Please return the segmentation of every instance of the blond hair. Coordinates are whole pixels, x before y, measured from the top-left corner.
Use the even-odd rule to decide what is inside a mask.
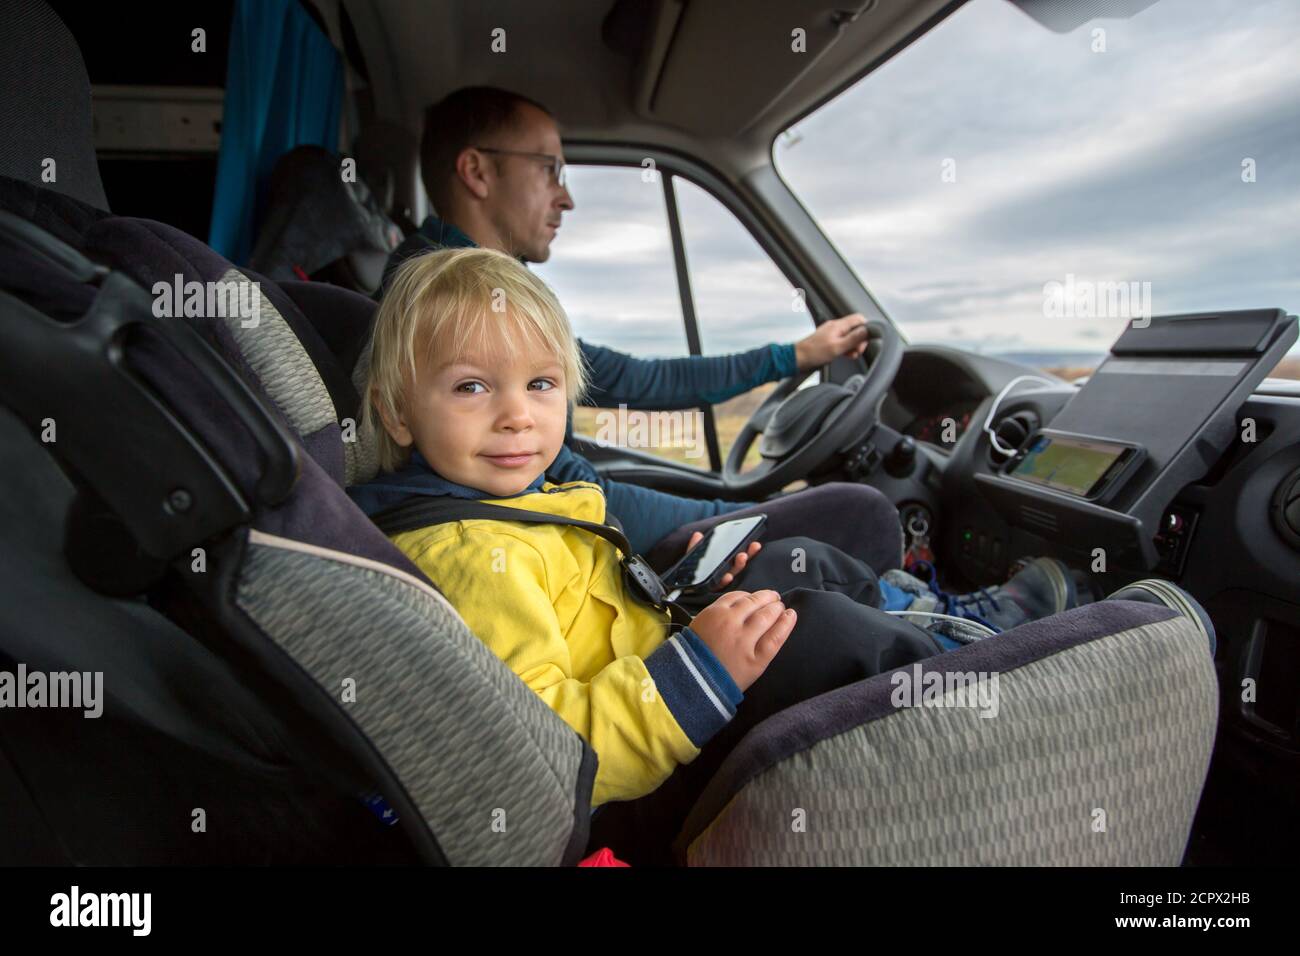
[[[362,421],[362,431],[374,430],[378,444],[378,460],[381,470],[396,470],[408,461],[411,449],[400,446],[385,430],[379,412],[397,421],[406,397],[407,384],[416,382],[421,347],[427,357],[436,345],[452,361],[476,349],[513,360],[522,352],[552,354],[562,368],[569,402],[578,401],[586,387],[586,372],[579,349],[562,307],[551,289],[516,259],[495,250],[473,247],[437,251],[412,257],[398,267],[378,310],[372,335]]]

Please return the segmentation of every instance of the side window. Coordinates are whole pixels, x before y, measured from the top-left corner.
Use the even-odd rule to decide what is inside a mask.
[[[640,167],[584,166],[567,166],[568,186],[575,208],[565,214],[548,262],[533,266],[536,273],[554,289],[577,335],[590,344],[609,347],[638,357],[667,358],[689,355],[662,182],[658,176],[643,177]],[[707,451],[700,455],[700,444],[675,441],[643,441],[620,425],[619,411],[581,406],[575,412],[574,429],[582,435],[605,438],[695,466],[708,468]]]
[[[744,226],[718,200],[697,185],[677,176],[673,180],[702,350],[705,355],[742,351],[773,343],[790,344],[814,331],[813,321],[800,290],[796,290]],[[741,427],[776,384],[768,383],[713,407],[722,457],[724,462]],[[758,461],[757,441],[746,458],[746,468]],[[814,373],[807,384],[816,383],[821,373]]]

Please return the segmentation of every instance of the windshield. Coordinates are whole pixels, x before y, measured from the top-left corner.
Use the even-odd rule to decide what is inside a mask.
[[[1300,313],[1300,6],[1290,0],[1163,0],[1129,19],[1095,19],[1064,35],[1044,28],[1005,0],[973,0],[883,65],[778,137],[773,149],[776,168],[910,342],[944,344],[1007,357],[1075,378],[1094,368],[1129,319],[1144,315],[1269,307]],[[1300,353],[1294,350],[1273,375],[1300,379]]]

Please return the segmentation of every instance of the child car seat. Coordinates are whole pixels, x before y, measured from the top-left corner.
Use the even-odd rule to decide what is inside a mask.
[[[449,863],[565,863],[582,855],[594,759],[590,749],[470,633],[438,593],[348,500],[342,484],[368,476],[370,455],[345,449],[373,438],[353,432],[296,331],[296,304],[268,281],[252,328],[237,316],[194,317],[194,325],[294,437],[301,472],[282,501],[256,494],[283,467],[206,378],[155,350],[126,353],[246,497],[248,518],[207,537],[186,540],[152,593],[201,643],[282,687],[318,730],[346,743],[352,759],[373,755],[362,776],[407,825],[425,828]],[[688,863],[1178,863],[1185,845],[1212,745],[1217,696],[1212,667],[1196,627],[1164,608],[1110,601],[1077,609],[924,662],[919,674],[997,673],[1001,684],[996,718],[962,707],[893,707],[888,674],[801,703],[756,727],[738,746],[696,806],[679,841],[679,860]],[[145,282],[178,272],[185,282],[229,281],[240,273],[201,243],[162,224],[114,217],[99,222],[85,235],[88,252]],[[156,459],[158,454],[122,443],[117,463]],[[207,547],[208,571],[193,572],[192,548]],[[70,326],[55,325],[45,335],[69,334]],[[136,541],[149,532],[127,523]],[[94,487],[108,501],[115,489]]]
[[[354,168],[350,178],[345,175],[341,158],[318,146],[300,146],[284,154],[276,163],[270,180],[266,214],[250,259],[250,267],[276,280],[313,278],[371,295],[379,289],[388,256],[400,243],[404,234],[386,215]]]
[[[325,781],[332,818],[312,804],[315,837],[351,803],[355,810],[338,841],[258,845],[224,836],[228,854],[244,860],[320,860],[327,849],[338,860],[415,859],[461,863],[575,863],[584,847],[594,755],[465,628],[447,603],[355,508],[343,493],[344,445],[329,393],[279,312],[268,300],[252,319],[230,316],[196,321],[197,336],[181,321],[154,317],[149,297],[120,273],[97,271],[70,249],[27,230],[17,236],[38,249],[7,282],[3,403],[38,433],[45,418],[59,423],[59,440],[44,448],[27,435],[27,459],[51,455],[105,506],[67,535],[67,553],[106,543],[105,526],[115,527],[112,560],[73,562],[85,574],[80,595],[89,607],[96,603],[84,584],[123,593],[130,581],[148,590],[149,604],[132,604],[137,613],[164,611],[248,689],[233,701],[249,706],[250,695],[292,729],[300,800]],[[183,276],[229,277],[229,265],[190,237],[159,225],[109,218],[87,236],[88,247],[126,235],[136,262],[154,230],[171,234],[162,270],[180,269]],[[68,792],[37,785],[26,797],[38,809],[89,790],[110,807],[139,797],[130,791],[105,792],[111,778],[90,776]],[[83,356],[74,387],[39,370],[38,356]],[[188,789],[149,801],[161,816],[187,822],[195,804]],[[129,672],[109,666],[104,685],[123,690],[105,709],[135,708]],[[270,388],[285,404],[272,406],[245,393],[240,379],[258,385],[267,371],[283,372]],[[219,726],[209,694],[176,685],[171,691]],[[363,826],[360,816],[374,824],[374,846],[349,842]],[[27,303],[37,295],[58,305],[59,322]],[[160,861],[133,853],[129,842],[113,845],[114,859]],[[396,848],[384,825],[395,818],[410,846]],[[286,731],[262,746],[285,763]],[[200,337],[235,365],[235,372],[194,344]],[[192,859],[186,842],[172,842],[173,862]],[[76,862],[96,862],[93,844],[81,843]],[[31,780],[32,747],[14,773]],[[283,369],[262,359],[288,351],[293,357]],[[41,585],[34,583],[29,609],[42,607]],[[66,634],[56,629],[42,638],[61,648]],[[226,782],[207,776],[209,792],[223,793]],[[272,788],[263,803],[281,806]],[[116,567],[108,582],[97,570]],[[136,660],[131,646],[115,651]],[[250,802],[260,795],[245,783]]]
[[[469,631],[433,585],[355,508],[342,487],[374,474],[373,439],[357,429],[358,383],[334,355],[361,349],[355,330],[373,308],[360,296],[322,285],[261,280],[255,313],[157,318],[146,290],[255,280],[194,239],[160,223],[88,214],[80,238],[88,259],[14,217],[0,221],[0,439],[9,467],[0,471],[0,515],[15,532],[0,538],[6,600],[0,602],[0,666],[104,672],[104,717],[36,710],[0,725],[0,792],[17,820],[0,844],[3,862],[446,862],[454,864],[569,864],[584,856],[595,757],[590,748]],[[998,674],[998,716],[969,707],[894,707],[891,673],[835,690],[775,715],[746,734],[697,803],[676,843],[682,864],[875,863],[1178,864],[1210,759],[1218,690],[1198,627],[1163,607],[1119,601],[1086,606],[923,662],[914,675]],[[63,26],[50,14],[38,32],[17,35],[27,46]],[[52,45],[47,71],[67,44]]]

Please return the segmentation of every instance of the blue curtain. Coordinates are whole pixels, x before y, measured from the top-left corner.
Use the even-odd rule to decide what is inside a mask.
[[[296,0],[237,0],[232,25],[218,167],[209,245],[236,264],[246,264],[255,240],[254,227],[260,219],[263,194],[274,164],[283,153],[299,145],[318,145],[337,152],[343,88],[342,58],[318,25]]]

